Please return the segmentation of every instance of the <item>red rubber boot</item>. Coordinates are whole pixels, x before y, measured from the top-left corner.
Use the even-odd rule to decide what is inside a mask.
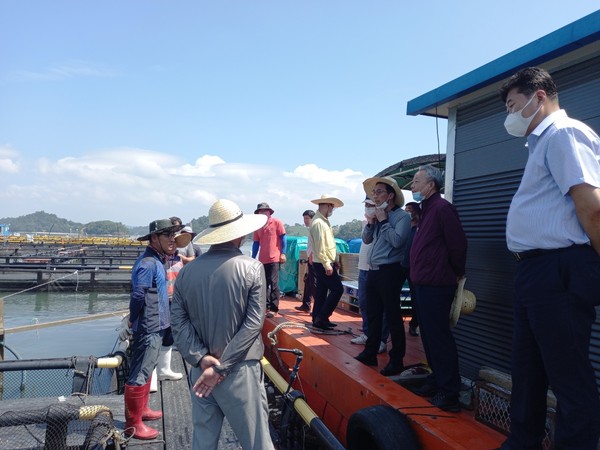
[[[134,386],[125,384],[125,416],[126,420],[125,429],[125,434],[138,439],[147,440],[155,439],[159,433],[158,431],[145,425],[142,421],[142,412],[147,404],[148,392],[146,385],[142,386]]]
[[[162,418],[163,414],[162,411],[153,410],[148,407],[148,401],[151,383],[152,375],[151,376],[147,383],[143,386],[145,389],[145,397],[144,408],[142,414],[142,420],[147,421],[156,420]]]

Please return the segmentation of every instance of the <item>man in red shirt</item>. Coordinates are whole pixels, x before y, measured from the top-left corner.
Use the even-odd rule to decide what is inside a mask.
[[[286,260],[286,232],[282,221],[271,216],[274,212],[266,202],[258,204],[254,214],[263,214],[267,216],[267,222],[264,227],[254,232],[253,239],[252,257],[255,259],[258,253],[258,260],[264,265],[267,288],[267,317],[273,317],[274,313],[278,313],[278,308],[280,295],[279,282],[279,274],[280,264],[285,264]]]

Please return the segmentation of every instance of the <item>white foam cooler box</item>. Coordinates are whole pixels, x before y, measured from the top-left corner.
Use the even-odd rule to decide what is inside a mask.
[[[360,310],[358,302],[358,281],[342,281],[343,289],[343,293],[341,298],[337,306],[338,308],[358,314],[360,313]]]

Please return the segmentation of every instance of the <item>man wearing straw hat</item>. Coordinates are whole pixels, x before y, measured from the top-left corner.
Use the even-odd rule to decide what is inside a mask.
[[[337,270],[337,256],[336,245],[333,231],[328,219],[332,214],[334,209],[343,206],[343,201],[331,196],[322,195],[320,199],[310,200],[319,207],[311,222],[309,230],[309,244],[312,250],[312,258],[316,279],[316,285],[312,315],[314,327],[328,331],[336,325],[328,321],[343,293],[343,286]]]
[[[216,450],[223,420],[226,416],[243,449],[267,450],[273,449],[268,426],[268,406],[261,363],[264,348],[260,333],[264,322],[266,307],[266,284],[264,266],[258,261],[241,253],[240,247],[246,236],[265,225],[267,217],[261,214],[244,214],[236,204],[228,200],[218,200],[209,209],[209,227],[194,238],[198,244],[212,244],[208,250],[182,269],[176,281],[171,313],[174,339],[181,354],[191,366],[193,439],[193,450]]]
[[[164,265],[167,258],[176,252],[175,233],[181,229],[182,225],[173,225],[170,219],[160,219],[149,223],[149,233],[137,239],[139,241],[149,241],[149,245],[132,267],[132,289],[129,308],[129,326],[133,334],[133,341],[131,352],[130,372],[126,383],[124,396],[126,424],[125,433],[139,439],[155,439],[160,432],[143,424],[143,420],[156,420],[162,417],[162,412],[150,410],[147,406],[153,369],[156,367],[163,339],[170,326],[170,320],[166,273]]]
[[[445,411],[460,412],[459,393],[461,385],[456,344],[450,328],[450,313],[459,279],[465,275],[467,240],[455,207],[441,196],[439,192],[443,184],[443,174],[438,168],[428,165],[421,166],[414,176],[412,187],[413,198],[421,203],[422,215],[410,251],[410,274],[416,296],[418,315],[423,345],[432,373],[426,380],[425,384],[415,391],[419,395],[433,397],[429,402]]]
[[[363,243],[372,245],[369,261],[370,268],[367,274],[366,293],[368,328],[367,339],[364,350],[355,358],[366,365],[377,366],[377,354],[381,343],[384,314],[392,343],[392,347],[389,353],[389,362],[380,372],[385,376],[399,375],[404,369],[403,360],[406,349],[406,342],[402,316],[400,308],[400,295],[405,279],[401,264],[406,251],[410,230],[410,216],[401,208],[404,204],[404,196],[395,179],[387,176],[369,178],[362,183],[365,193],[372,198],[376,206],[374,215],[369,217],[362,233]]]

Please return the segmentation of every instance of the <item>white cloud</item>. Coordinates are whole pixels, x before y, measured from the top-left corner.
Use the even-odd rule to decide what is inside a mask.
[[[18,154],[15,150],[7,146],[0,146],[0,173],[16,173],[20,171],[20,166],[18,162],[17,163]]]
[[[12,77],[14,79],[24,81],[57,81],[76,78],[86,77],[103,78],[117,76],[114,71],[99,64],[82,61],[69,61],[71,62],[60,63],[50,67],[37,71],[29,71],[25,70],[13,72]]]
[[[195,165],[185,164],[182,166],[174,169],[170,172],[185,176],[202,176],[206,177],[211,176],[215,176],[214,167],[225,163],[219,156],[205,155],[196,160]]]
[[[362,173],[348,169],[341,171],[330,171],[319,167],[314,164],[308,164],[297,167],[293,172],[284,174],[287,176],[301,178],[316,183],[328,183],[335,186],[346,186],[349,180],[359,179],[362,184],[363,177]]]
[[[17,173],[19,170],[19,166],[15,162],[10,159],[6,158],[0,158],[0,173],[4,172],[7,173]]]
[[[186,221],[208,214],[209,207],[217,198],[227,198],[236,202],[247,213],[252,213],[259,202],[267,201],[275,211],[275,215],[288,224],[302,223],[301,215],[304,210],[317,208],[309,201],[323,194],[335,195],[345,202],[345,206],[337,210],[332,218],[332,224],[342,224],[352,220],[362,218],[364,193],[362,187],[363,174],[349,169],[332,171],[313,165],[300,166],[290,171],[274,166],[228,162],[215,155],[204,155],[190,163],[168,154],[134,148],[117,148],[53,160],[47,157],[30,164],[26,176],[12,177],[5,182],[7,187],[0,195],[3,216],[17,216],[43,210],[73,221],[86,222],[101,220],[114,220],[130,225],[144,225],[157,218],[178,215]]]

